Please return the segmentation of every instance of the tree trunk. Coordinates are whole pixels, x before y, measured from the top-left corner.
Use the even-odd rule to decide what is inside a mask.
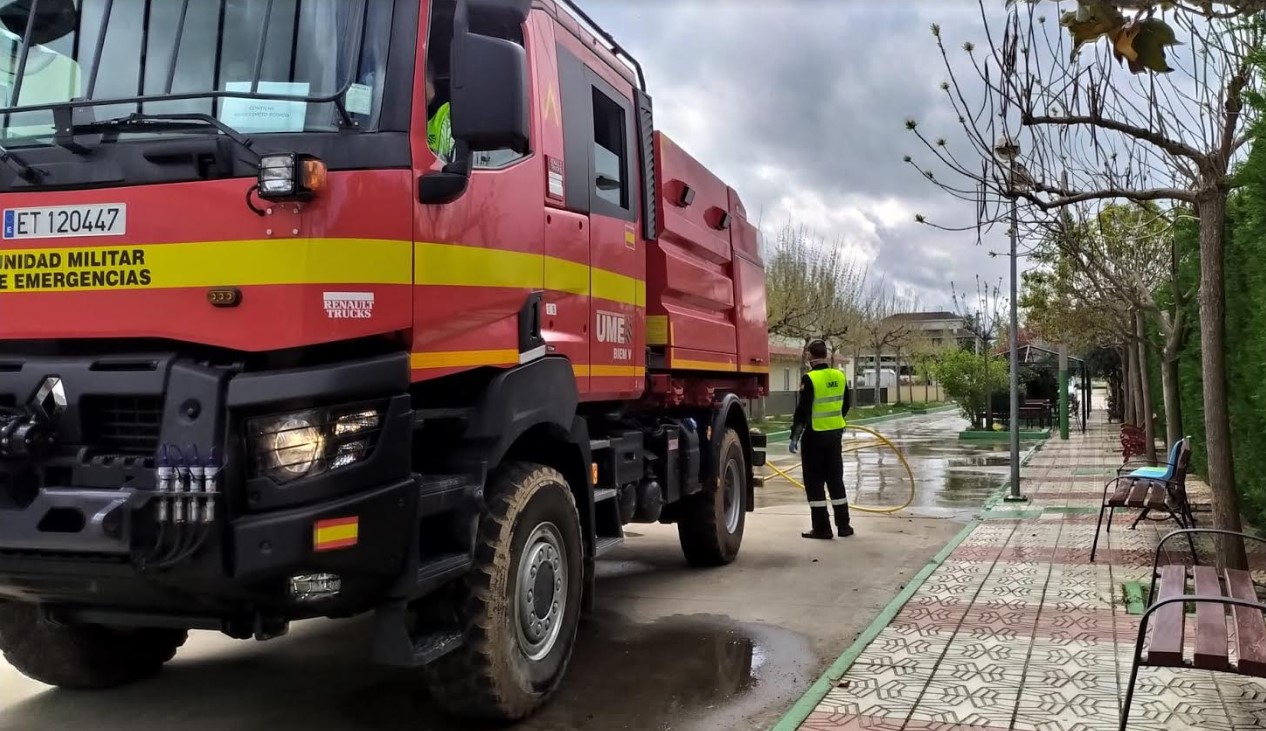
[[[877,408],[881,403],[881,357],[878,345],[876,348],[876,355],[873,356],[874,368],[874,374],[875,380],[873,389],[874,395],[874,404]]]
[[[1156,460],[1155,437],[1155,423],[1150,386],[1150,372],[1148,356],[1149,343],[1146,337],[1143,313],[1135,311],[1135,329],[1137,338],[1139,382],[1143,415],[1143,425],[1146,441],[1145,457],[1154,464]]]
[[[1200,267],[1199,305],[1204,411],[1208,460],[1208,480],[1212,493],[1215,528],[1238,532],[1242,530],[1235,481],[1229,418],[1225,348],[1224,232],[1227,193],[1222,188],[1201,197],[1197,204],[1199,219]],[[1226,568],[1247,569],[1247,561],[1242,539],[1220,538],[1218,542],[1218,559]]]
[[[1166,440],[1167,446],[1171,446],[1183,437],[1180,399],[1178,361],[1176,354],[1172,356],[1167,352],[1162,355],[1161,372],[1166,420]]]
[[[1122,373],[1124,377],[1120,391],[1122,395],[1122,417],[1121,422],[1138,426],[1138,415],[1134,410],[1134,358],[1137,354],[1128,342],[1122,348],[1125,352],[1125,356],[1122,360]]]
[[[895,403],[899,405],[903,402],[902,397],[902,378],[901,369],[902,371],[900,349],[897,349],[895,353],[896,359],[896,388],[897,394]]]

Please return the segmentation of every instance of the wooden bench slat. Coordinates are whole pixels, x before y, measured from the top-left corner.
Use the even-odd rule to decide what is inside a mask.
[[[1226,606],[1207,602],[1196,603],[1196,644],[1193,662],[1194,666],[1198,668],[1221,671],[1229,669],[1229,655],[1226,621]],[[1207,566],[1197,566],[1193,568],[1195,594],[1203,596],[1223,596],[1218,574],[1215,568]]]
[[[1164,484],[1159,482],[1152,481],[1148,481],[1149,489],[1148,496],[1146,500],[1146,507],[1152,510],[1165,511],[1169,510],[1168,503],[1168,494]]]
[[[1232,613],[1236,626],[1236,643],[1238,658],[1238,671],[1243,674],[1266,678],[1266,622],[1261,611],[1254,609],[1238,607],[1232,607]],[[1253,602],[1258,602],[1251,575],[1247,571],[1227,569],[1225,573],[1227,584],[1227,596]]]
[[[1108,505],[1117,507],[1124,506],[1130,492],[1132,481],[1127,479],[1118,480],[1118,481],[1113,493],[1108,500]]]
[[[1152,639],[1148,649],[1147,664],[1157,666],[1182,666],[1184,627],[1183,603],[1175,602],[1160,608],[1154,613]],[[1160,567],[1160,583],[1157,601],[1173,597],[1182,596],[1185,590],[1186,578],[1186,567],[1181,565],[1168,565]]]
[[[1141,508],[1145,507],[1146,497],[1150,487],[1150,481],[1144,480],[1132,480],[1130,492],[1126,504],[1128,507],[1137,508]]]

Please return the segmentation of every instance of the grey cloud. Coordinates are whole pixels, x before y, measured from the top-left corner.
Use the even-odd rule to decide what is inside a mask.
[[[645,64],[659,126],[739,190],[752,216],[764,213],[766,227],[777,227],[795,210],[818,220],[815,224],[848,229],[817,231],[828,240],[840,239],[865,252],[873,268],[918,294],[925,307],[949,304],[949,281],[967,282],[978,272],[992,280],[1006,272],[1006,260],[989,258],[986,247],[976,247],[974,233],[947,234],[913,222],[913,212],[921,212],[947,223],[964,225],[975,216],[970,204],[956,202],[901,161],[906,153],[919,157],[918,143],[904,127],[904,119],[913,116],[930,135],[953,138],[957,125],[938,85],[946,75],[928,25],[938,21],[952,53],[968,38],[984,41],[975,0],[931,0],[903,2],[848,0],[719,1],[611,0],[585,3],[586,10]],[[893,211],[909,214],[894,220]]]

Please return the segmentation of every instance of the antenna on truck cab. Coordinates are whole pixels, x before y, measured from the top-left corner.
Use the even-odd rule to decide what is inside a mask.
[[[641,64],[625,49],[616,41],[613,35],[603,29],[594,21],[572,0],[554,0],[556,5],[564,7],[577,21],[586,25],[588,30],[607,43],[609,51],[622,60],[636,73],[640,90],[645,93],[647,89],[644,73]]]

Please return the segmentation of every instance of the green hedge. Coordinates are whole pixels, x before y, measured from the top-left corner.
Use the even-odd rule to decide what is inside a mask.
[[[1266,241],[1266,145],[1256,145],[1240,172],[1245,185],[1233,194],[1228,210],[1225,272],[1228,387],[1236,484],[1241,496],[1244,515],[1253,524],[1266,525],[1266,450],[1261,442],[1266,434],[1266,256],[1262,256]],[[1179,247],[1182,254],[1181,277],[1190,297],[1187,305],[1190,333],[1180,358],[1181,402],[1184,432],[1193,436],[1193,466],[1198,473],[1205,473],[1207,465],[1203,413],[1202,374],[1197,293],[1199,278],[1199,252],[1195,222],[1184,222],[1179,231]],[[1157,368],[1156,387],[1159,394],[1159,372]]]

